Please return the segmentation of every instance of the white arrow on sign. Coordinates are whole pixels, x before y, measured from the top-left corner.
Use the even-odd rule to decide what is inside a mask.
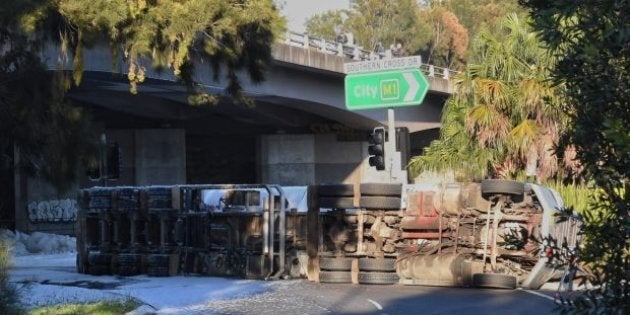
[[[415,97],[418,91],[420,86],[418,82],[412,73],[406,72],[407,73],[403,73],[403,75],[409,86],[409,89],[405,95],[403,101],[408,102],[408,101],[412,101]]]

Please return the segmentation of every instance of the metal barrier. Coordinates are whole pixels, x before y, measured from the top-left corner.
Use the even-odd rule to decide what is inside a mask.
[[[385,49],[381,52],[371,52],[351,43],[349,44],[317,38],[312,38],[307,34],[290,31],[285,34],[285,43],[289,45],[306,49],[315,49],[321,52],[342,57],[346,57],[356,61],[386,59],[397,58],[391,49]],[[420,68],[427,75],[431,77],[440,77],[447,80],[460,72],[428,64],[422,64]]]

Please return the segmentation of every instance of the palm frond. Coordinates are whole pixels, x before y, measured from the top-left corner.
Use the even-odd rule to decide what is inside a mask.
[[[529,149],[534,145],[539,135],[539,127],[534,120],[526,119],[516,126],[509,132],[508,141],[510,148],[515,151],[524,156],[528,153]]]

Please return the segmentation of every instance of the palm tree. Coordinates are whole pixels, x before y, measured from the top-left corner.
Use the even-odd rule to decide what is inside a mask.
[[[424,170],[453,170],[460,178],[477,179],[488,176],[506,178],[522,174],[526,168],[535,173],[541,181],[554,176],[559,170],[559,163],[553,150],[568,119],[561,111],[561,87],[553,87],[548,79],[553,60],[540,46],[537,38],[516,15],[512,13],[501,21],[499,30],[482,30],[474,43],[472,59],[464,71],[455,78],[455,92],[447,102],[444,109],[440,139],[433,142],[425,151],[423,155],[413,158],[410,163],[411,170],[418,173]]]

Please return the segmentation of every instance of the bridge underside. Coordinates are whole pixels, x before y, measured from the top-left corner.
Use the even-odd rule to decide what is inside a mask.
[[[304,76],[303,71],[290,67],[278,67],[268,82],[258,86],[246,85],[246,94],[256,102],[252,108],[235,104],[229,96],[221,96],[216,105],[193,106],[187,104],[188,93],[182,86],[170,80],[148,79],[138,87],[139,94],[131,95],[126,75],[86,70],[81,85],[70,90],[69,97],[88,110],[100,129],[108,134],[108,142],[124,143],[127,139],[139,137],[132,130],[179,130],[184,133],[180,140],[185,142],[185,173],[175,177],[180,181],[189,183],[214,182],[250,183],[273,180],[281,184],[303,184],[328,180],[348,180],[359,167],[366,154],[364,144],[371,129],[387,121],[386,110],[382,109],[356,112],[344,110],[344,104],[322,104],[309,99],[328,99],[330,95],[318,95],[320,88],[337,95],[342,92],[343,80],[341,76],[325,74],[316,87],[301,94],[288,84],[285,93],[263,93],[280,89],[278,82],[288,82],[287,77]],[[298,151],[305,141],[318,142],[304,137],[332,137],[324,141],[345,142],[335,154],[339,156],[350,155],[354,157],[338,157],[346,166],[339,178],[328,176],[312,176],[307,180],[297,180],[289,176],[273,177],[264,165],[281,152],[271,153],[262,146],[275,145],[268,139],[290,136],[296,148],[285,148],[281,150]],[[421,130],[435,130],[444,96],[430,93],[423,106],[396,109],[397,126],[407,126],[411,132],[411,153],[418,154],[433,134]],[[150,179],[139,180],[135,170],[130,170],[119,184],[152,183]],[[300,161],[314,159],[294,152],[287,152],[286,158]],[[205,85],[207,90],[218,95],[225,94],[220,86]],[[314,147],[330,148],[331,144],[320,144]],[[134,165],[138,162],[130,161],[126,165]],[[351,142],[354,146],[348,153],[346,147],[352,147]],[[301,153],[315,155],[314,151]],[[298,134],[303,137],[296,141]]]

